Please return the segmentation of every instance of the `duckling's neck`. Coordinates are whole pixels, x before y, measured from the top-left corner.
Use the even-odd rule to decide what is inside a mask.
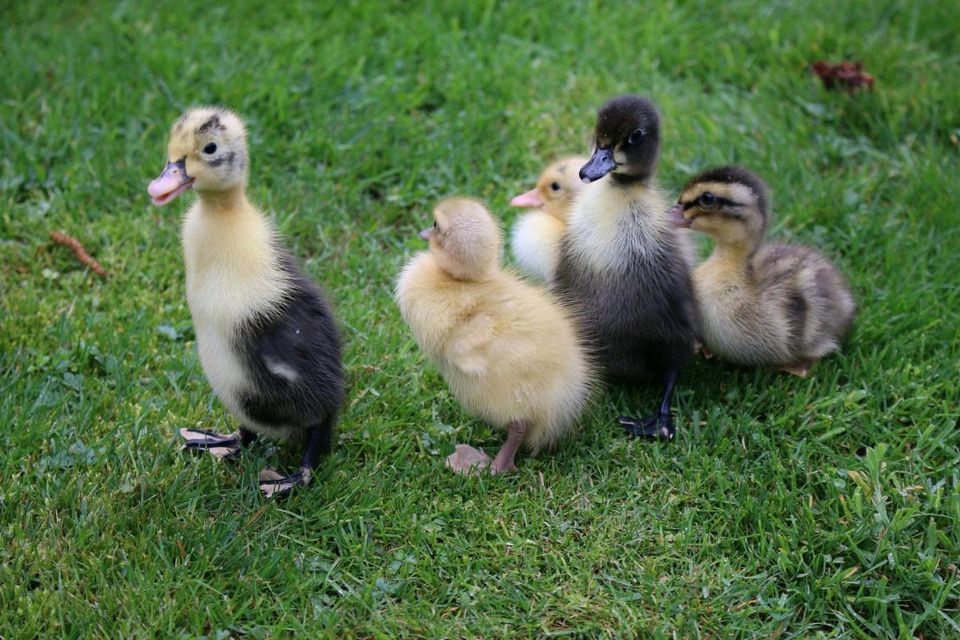
[[[559,200],[546,203],[543,208],[543,212],[563,222],[567,221],[569,217],[571,202],[566,200],[562,201]]]
[[[625,187],[642,186],[648,186],[652,176],[652,172],[644,171],[635,175],[612,172],[610,175],[614,184]]]
[[[667,247],[673,247],[673,230],[663,212],[667,210],[666,202],[652,181],[634,183],[626,187],[605,179],[586,186],[573,205],[567,235],[570,256],[598,272],[611,268],[620,268],[639,259],[652,258]]]
[[[273,273],[278,267],[278,260],[273,229],[269,220],[247,200],[242,188],[236,188],[229,191],[215,192],[201,192],[199,201],[187,213],[184,220],[182,235],[187,265],[188,285],[191,276],[209,271],[231,275],[238,281],[254,277],[253,274]]]
[[[727,243],[716,242],[714,250],[709,260],[713,269],[733,274],[738,274],[742,277],[749,277],[752,273],[752,263],[758,247],[758,243],[747,242]]]
[[[448,261],[442,260],[436,262],[439,267],[449,277],[454,280],[462,282],[479,283],[487,282],[496,278],[499,272],[499,268],[495,266],[486,269],[468,268],[461,265],[453,264]]]
[[[210,215],[214,215],[227,214],[240,211],[245,212],[251,209],[250,204],[246,196],[245,189],[241,184],[230,189],[223,191],[208,191],[198,192],[203,212]]]

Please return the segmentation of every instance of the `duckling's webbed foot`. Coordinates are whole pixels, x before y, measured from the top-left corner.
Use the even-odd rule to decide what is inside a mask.
[[[522,421],[514,421],[507,426],[507,439],[493,460],[486,453],[469,445],[463,444],[456,445],[454,453],[450,454],[445,461],[445,466],[459,474],[477,474],[485,469],[489,469],[491,476],[516,471],[515,456],[517,451],[524,441],[527,430],[527,424]]]
[[[625,434],[630,437],[645,437],[672,440],[676,433],[671,414],[671,399],[678,372],[674,370],[668,370],[665,375],[665,390],[659,411],[651,416],[640,419],[625,416],[621,416],[617,419],[619,424],[623,427]]]
[[[321,454],[329,454],[332,447],[332,440],[333,418],[329,417],[325,422],[307,429],[306,445],[299,471],[295,473],[285,476],[270,468],[266,468],[260,471],[258,478],[259,488],[266,498],[280,498],[289,496],[295,487],[307,486],[312,478],[313,471],[316,467]]]
[[[794,365],[781,367],[780,370],[789,374],[804,378],[808,375],[814,363],[813,361],[803,360]]]
[[[475,474],[489,466],[492,460],[489,455],[481,450],[466,444],[456,444],[454,452],[449,455],[445,460],[445,466],[455,473],[466,475]]]
[[[622,426],[626,435],[630,437],[638,437],[661,438],[672,440],[676,433],[672,418],[669,413],[665,414],[658,413],[645,418],[634,418],[627,416],[621,416],[617,418],[618,423]]]
[[[215,432],[201,429],[181,428],[179,433],[185,442],[182,449],[186,451],[200,452],[205,451],[220,459],[225,460],[236,458],[241,452],[241,446],[249,444],[256,440],[256,434],[244,428],[230,434],[219,434]]]
[[[266,498],[283,497],[290,495],[294,488],[300,486],[307,486],[312,478],[312,469],[304,466],[297,472],[288,476],[284,476],[272,469],[266,468],[260,471],[258,478],[258,484],[261,491]]]

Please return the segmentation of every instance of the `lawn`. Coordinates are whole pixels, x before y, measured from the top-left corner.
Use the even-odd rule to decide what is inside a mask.
[[[954,1],[763,3],[478,2],[446,7],[399,2],[44,3],[11,1],[0,4],[0,445],[0,638],[25,637],[749,637],[960,638],[960,279],[960,22]],[[394,275],[422,243],[416,238],[437,198],[454,194],[481,196],[508,225],[516,217],[508,199],[531,186],[542,164],[561,154],[587,150],[596,110],[606,97],[641,92],[657,101],[664,119],[660,182],[673,195],[692,173],[718,163],[741,162],[764,176],[773,188],[777,237],[820,247],[849,273],[861,310],[844,353],[823,361],[808,380],[698,360],[682,376],[674,412],[679,434],[672,444],[626,440],[612,417],[652,411],[660,389],[613,387],[598,394],[575,437],[503,478],[462,478],[445,471],[442,458],[464,440],[495,451],[501,436],[464,413],[417,350],[391,298]],[[167,129],[185,107],[206,102],[230,106],[245,115],[250,129],[251,197],[268,210],[309,273],[325,284],[344,336],[350,390],[333,454],[307,489],[280,503],[261,499],[254,482],[259,467],[296,464],[297,450],[259,446],[235,465],[180,453],[178,427],[234,428],[199,368],[184,287],[178,220],[189,195],[164,210],[151,207],[144,187],[164,166]],[[806,68],[818,59],[861,59],[877,78],[875,93],[827,92]],[[101,279],[49,239],[55,229],[76,236],[110,273]]]

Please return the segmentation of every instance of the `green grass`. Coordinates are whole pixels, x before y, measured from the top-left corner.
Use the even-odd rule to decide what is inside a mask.
[[[1,637],[399,637],[771,637],[960,638],[960,436],[958,432],[960,357],[960,182],[960,21],[952,1],[872,3],[669,3],[626,8],[615,2],[478,3],[447,9],[398,3],[198,3],[4,3],[0,8],[0,346],[0,631]],[[862,310],[845,353],[824,361],[807,380],[699,361],[683,376],[676,414],[680,436],[671,444],[626,441],[611,417],[653,407],[659,390],[614,388],[599,394],[576,437],[506,478],[461,479],[443,470],[442,459],[461,440],[495,449],[500,435],[464,414],[416,349],[391,299],[392,282],[438,197],[459,193],[480,196],[510,223],[509,197],[529,187],[542,163],[562,153],[585,150],[596,109],[610,95],[630,91],[652,96],[663,114],[662,184],[673,194],[691,173],[721,162],[742,162],[766,177],[774,191],[778,236],[821,247],[849,273]],[[251,134],[251,189],[335,303],[346,343],[350,391],[336,450],[308,489],[283,502],[265,502],[256,492],[255,473],[263,464],[295,464],[296,450],[260,448],[234,466],[180,454],[174,433],[179,426],[233,427],[199,368],[185,296],[178,233],[180,205],[151,208],[144,186],[163,166],[167,129],[183,108],[197,103],[227,104],[247,116]],[[827,94],[804,67],[816,58],[862,58],[879,80],[875,94]],[[101,280],[48,240],[52,229],[80,238],[112,274]]]

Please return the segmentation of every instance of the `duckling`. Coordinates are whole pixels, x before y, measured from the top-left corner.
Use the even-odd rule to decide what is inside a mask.
[[[572,304],[577,305],[581,332],[589,338],[607,378],[629,382],[659,380],[665,385],[659,411],[644,419],[622,417],[618,420],[628,435],[673,438],[675,431],[670,410],[673,391],[679,372],[692,354],[699,328],[699,318],[693,296],[689,257],[693,254],[688,235],[679,233],[666,217],[667,205],[656,184],[654,177],[660,142],[660,117],[652,101],[632,94],[611,99],[599,110],[595,133],[595,151],[578,173],[587,185],[575,200],[568,228],[564,237],[554,283],[556,292]]]
[[[539,209],[521,216],[514,225],[511,236],[512,253],[522,271],[547,283],[552,280],[559,257],[560,244],[567,225],[570,208],[574,198],[584,185],[578,175],[578,170],[588,159],[582,156],[569,156],[556,161],[547,166],[539,178],[535,188],[513,198],[510,204],[515,207]]]
[[[763,237],[770,220],[769,189],[760,177],[741,167],[727,166],[706,171],[688,183],[670,214],[677,224],[711,235],[716,242],[712,255],[694,271],[694,282],[703,320],[703,337],[706,347],[714,354],[734,363],[776,368],[803,377],[819,359],[839,348],[854,320],[856,305],[843,274],[821,254],[806,247],[763,243]]]
[[[189,109],[172,125],[165,169],[147,188],[154,204],[162,207],[190,189],[199,195],[184,216],[182,234],[187,294],[202,368],[216,394],[242,426],[230,436],[197,429],[180,429],[187,449],[208,451],[220,457],[234,457],[259,434],[274,438],[301,440],[305,447],[299,472],[284,476],[268,468],[260,472],[259,487],[267,497],[286,495],[296,486],[308,485],[319,456],[330,453],[334,423],[345,396],[339,336],[334,317],[320,289],[301,271],[262,212],[247,200],[248,156],[245,125],[237,114],[218,106]]]
[[[453,394],[467,411],[507,432],[506,441],[492,462],[484,453],[461,444],[445,463],[457,473],[466,473],[488,465],[492,474],[515,470],[515,454],[522,443],[533,454],[552,445],[570,431],[587,402],[592,384],[592,370],[567,311],[545,291],[532,286],[499,267],[501,236],[497,222],[480,202],[465,197],[443,200],[434,209],[434,225],[419,235],[429,241],[429,251],[414,256],[401,271],[394,294],[402,315],[427,358],[437,366]]]

